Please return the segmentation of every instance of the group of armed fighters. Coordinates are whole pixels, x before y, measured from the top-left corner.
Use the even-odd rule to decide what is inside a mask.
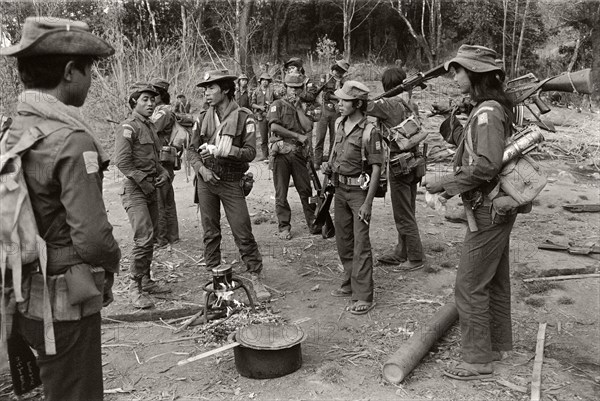
[[[381,77],[385,94],[371,99],[366,84],[345,78],[350,66],[346,60],[337,60],[318,86],[306,77],[301,60],[295,57],[284,63],[283,90],[274,91],[270,75],[260,75],[258,89],[249,94],[246,79],[224,70],[207,71],[197,85],[204,89],[207,107],[191,116],[187,100],[179,95],[176,107],[170,105],[169,82],[161,77],[131,85],[127,100],[132,114],[118,126],[113,164],[126,176],[120,194],[134,233],[129,270],[131,304],[140,309],[153,307],[150,293],[164,290],[149,272],[155,247],[171,246],[179,240],[172,182],[183,149],[194,172],[195,194],[201,216],[205,264],[208,271],[221,265],[221,204],[258,300],[271,298],[262,281],[263,259],[253,233],[246,200],[252,181],[247,174],[250,161],[268,159],[273,172],[279,237],[283,242],[292,238],[290,205],[287,200],[291,177],[300,198],[308,232],[334,238],[344,271],[341,283],[330,295],[351,298],[350,312],[361,316],[374,308],[373,259],[369,233],[373,199],[384,194],[389,183],[397,238],[395,248],[378,259],[403,271],[419,270],[425,261],[415,214],[416,186],[420,181],[430,194],[461,195],[466,205],[476,201],[478,207],[471,208],[478,230],[467,229],[455,286],[462,338],[462,361],[443,373],[459,381],[490,376],[493,362],[512,347],[510,306],[509,241],[517,210],[494,213],[497,199],[506,198],[498,184],[505,142],[512,132],[513,108],[504,90],[505,73],[496,61],[497,52],[482,46],[462,45],[454,58],[437,68],[436,74],[452,72],[462,94],[470,96],[472,109],[464,126],[452,112],[439,128],[443,138],[458,147],[452,174],[425,176],[418,117],[412,104],[400,95],[408,80],[402,68],[388,68]],[[86,23],[47,17],[31,17],[26,19],[20,43],[0,50],[1,55],[16,58],[19,75],[24,86],[15,115],[3,124],[1,152],[20,158],[39,240],[45,242],[44,255],[33,261],[2,268],[3,291],[12,282],[14,291],[7,291],[2,314],[2,351],[19,341],[34,349],[46,400],[98,400],[103,399],[100,310],[113,300],[111,289],[122,258],[102,199],[102,179],[110,160],[77,110],[85,102],[91,83],[93,62],[116,52],[110,44],[90,32]],[[177,145],[173,132],[179,124],[192,127],[187,143]],[[323,173],[323,185],[315,185],[316,169]],[[262,155],[256,156],[257,130],[260,134]],[[323,198],[315,203],[310,180]],[[333,203],[334,219],[326,210]]]

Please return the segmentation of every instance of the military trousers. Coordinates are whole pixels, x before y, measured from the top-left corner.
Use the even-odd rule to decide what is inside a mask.
[[[316,126],[316,139],[314,153],[314,163],[320,166],[321,163],[327,161],[327,158],[323,158],[325,139],[328,131],[329,133],[329,153],[333,149],[335,137],[335,121],[340,115],[338,112],[329,110],[323,108],[322,114]]]
[[[204,182],[201,176],[198,176],[196,182],[198,198],[198,205],[201,215],[201,221],[204,233],[204,254],[207,270],[214,268],[221,264],[221,242],[222,238],[221,225],[221,204],[222,204],[237,247],[247,270],[254,273],[259,273],[263,266],[262,256],[252,232],[252,228],[249,214],[244,194],[239,181],[219,181],[216,185]]]
[[[153,254],[154,234],[158,228],[158,211],[157,190],[148,195],[144,193],[135,181],[129,179],[125,181],[121,197],[122,203],[126,211],[134,233],[134,241],[132,252],[131,250],[130,278],[134,280],[139,280],[145,275],[149,275]]]
[[[517,215],[507,217],[505,222],[498,224],[492,223],[490,205],[486,202],[474,212],[479,231],[473,232],[467,229],[457,272],[455,288],[455,300],[460,322],[463,361],[470,363],[487,363],[492,361],[492,351],[508,351],[512,349],[511,298],[509,260],[510,234]]]
[[[344,275],[341,287],[343,291],[352,291],[352,301],[360,301],[372,302],[374,289],[373,276],[373,258],[369,232],[369,226],[358,218],[358,213],[366,198],[366,192],[357,186],[348,186],[343,183],[336,187],[334,202],[334,218],[336,243],[339,257],[344,269]]]
[[[397,257],[404,260],[415,261],[423,261],[423,250],[415,214],[416,207],[417,184],[415,181],[415,175],[413,170],[409,174],[394,176],[390,172],[390,192],[393,211],[393,215],[398,235],[398,241],[394,252]]]
[[[170,163],[162,163],[163,167],[168,171],[171,181],[157,188],[158,212],[158,228],[155,234],[155,242],[160,246],[171,244],[179,240],[179,233],[177,213],[173,184],[174,175],[173,165]]]
[[[301,149],[285,154],[279,154],[275,156],[273,164],[273,176],[276,195],[276,212],[278,220],[278,227],[280,232],[291,229],[291,209],[287,199],[290,177],[293,178],[294,184],[300,198],[307,225],[310,231],[312,227],[315,219],[315,205],[309,203],[309,199],[312,195],[312,190],[310,182],[310,178],[306,163],[308,159],[301,153]]]
[[[259,134],[259,137],[261,141],[261,148],[262,156],[267,160],[269,156],[268,143],[268,136],[269,130],[268,121],[264,117],[260,120],[256,120],[257,129]]]
[[[101,315],[99,312],[76,321],[53,322],[56,344],[56,355],[47,355],[45,351],[45,334],[43,321],[29,319],[18,313],[15,316],[16,320],[15,327],[31,348],[35,350],[38,356],[37,360],[44,391],[44,401],[96,401],[103,400],[103,383],[101,349]]]

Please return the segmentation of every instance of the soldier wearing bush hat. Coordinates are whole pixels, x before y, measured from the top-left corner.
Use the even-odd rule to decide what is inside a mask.
[[[155,246],[158,248],[169,247],[173,244],[179,241],[179,232],[176,206],[173,187],[172,183],[175,175],[174,171],[180,169],[179,156],[178,152],[182,150],[175,147],[171,140],[172,133],[177,119],[173,108],[170,104],[170,96],[169,91],[170,83],[166,80],[162,78],[153,78],[150,82],[159,93],[155,98],[156,107],[150,119],[154,123],[161,145],[161,163],[168,172],[171,179],[168,183],[158,188],[158,207],[159,211],[158,222],[158,227],[155,233]],[[156,282],[155,283],[154,292],[160,291]]]
[[[309,199],[312,195],[309,173],[306,165],[310,149],[310,137],[312,129],[312,122],[304,113],[299,96],[303,89],[305,76],[297,74],[286,74],[284,81],[286,88],[286,96],[273,102],[269,109],[267,117],[272,133],[269,146],[269,153],[272,160],[273,177],[276,194],[276,210],[279,226],[280,238],[286,240],[291,239],[291,211],[287,198],[290,177],[292,177],[300,198],[309,231],[313,234],[321,234],[321,227],[314,227],[314,215],[315,205],[309,203]]]
[[[454,172],[446,175],[426,176],[424,184],[430,193],[441,193],[444,198],[461,195],[469,224],[464,240],[455,282],[455,301],[458,312],[461,331],[462,360],[445,370],[444,374],[456,380],[482,379],[491,376],[494,368],[493,361],[499,360],[503,353],[512,349],[512,333],[510,279],[510,237],[518,212],[522,210],[514,199],[506,194],[498,184],[503,165],[502,161],[505,144],[512,133],[513,114],[511,101],[504,91],[503,85],[504,73],[496,61],[497,55],[494,50],[478,45],[462,45],[454,58],[445,63],[445,69],[453,69],[454,79],[463,95],[469,95],[473,106],[464,127],[453,114],[440,125],[440,132],[447,142],[457,147],[454,163]]]
[[[266,301],[271,297],[263,283],[263,260],[252,231],[252,226],[245,197],[251,191],[252,183],[250,173],[246,174],[250,163],[256,157],[256,133],[255,122],[250,110],[240,107],[234,99],[236,75],[232,75],[226,70],[214,70],[206,72],[200,86],[206,87],[206,98],[210,106],[205,112],[201,112],[193,128],[187,154],[189,161],[195,172],[195,198],[199,207],[204,235],[204,254],[207,270],[221,266],[221,238],[220,210],[222,205],[243,262],[247,270],[254,290],[259,301]]]
[[[144,309],[153,307],[153,302],[146,294],[156,292],[156,284],[151,278],[150,269],[153,256],[154,240],[158,222],[158,199],[157,188],[168,185],[171,179],[167,170],[161,165],[159,155],[161,144],[154,125],[150,118],[155,110],[155,98],[159,93],[150,82],[136,82],[129,89],[129,105],[132,110],[131,116],[121,123],[115,139],[115,164],[124,176],[121,199],[132,226],[134,244],[131,254],[129,272],[130,283],[129,290],[130,301],[135,308]]]
[[[303,60],[297,57],[293,57],[284,63],[285,74],[300,74],[303,78],[302,86],[303,90],[299,94],[300,99],[304,104],[303,106],[305,110],[307,106],[313,103],[316,101],[317,93],[317,88],[310,78],[305,75],[305,70],[303,66]]]
[[[266,115],[270,105],[274,102],[274,97],[273,90],[271,86],[272,77],[267,72],[260,74],[259,81],[259,85],[253,92],[251,98],[251,105],[257,123],[257,127],[261,141],[261,147],[262,157],[258,160],[263,161],[267,161],[268,157],[268,123],[266,119]]]
[[[112,55],[115,50],[106,41],[92,34],[84,22],[48,17],[28,17],[25,21],[20,42],[13,46],[0,49],[0,55],[17,57],[19,75],[25,88],[19,99],[16,115],[2,139],[2,150],[32,149],[22,161],[22,168],[38,231],[44,235],[48,278],[37,272],[40,260],[21,266],[22,282],[12,281],[17,276],[9,277],[19,298],[18,310],[7,311],[14,316],[14,329],[7,328],[10,339],[21,337],[36,351],[39,377],[29,377],[34,373],[26,368],[18,373],[27,375],[27,382],[41,378],[45,400],[58,401],[70,399],[103,400],[100,309],[112,301],[113,274],[119,271],[120,249],[113,235],[102,197],[102,178],[109,161],[106,153],[94,137],[93,130],[74,108],[84,105],[91,84],[93,63],[96,58]],[[44,281],[48,284],[53,313],[50,320],[44,313]],[[67,295],[57,292],[58,288],[67,289]],[[34,131],[41,135],[33,138]]]
[[[246,74],[242,74],[237,78],[238,87],[235,98],[239,106],[250,109],[250,95],[248,89],[248,78]]]
[[[340,287],[332,292],[333,297],[350,297],[353,303],[350,309],[351,314],[364,315],[374,307],[373,258],[369,234],[369,223],[372,212],[372,203],[378,188],[383,156],[381,133],[372,123],[367,120],[366,111],[369,88],[359,81],[345,81],[343,86],[334,92],[339,101],[341,117],[336,120],[336,134],[334,147],[328,163],[323,163],[322,169],[325,174],[332,175],[336,186],[334,203],[335,207],[334,216],[336,231],[336,241],[339,257],[344,269],[344,276]]]
[[[322,105],[321,115],[317,123],[314,157],[313,161],[315,169],[319,169],[322,162],[329,158],[324,156],[324,151],[325,137],[329,131],[329,152],[333,149],[335,133],[335,121],[340,115],[337,109],[337,100],[334,94],[335,90],[341,88],[344,82],[344,77],[350,66],[349,62],[342,59],[335,62],[331,67],[330,73],[321,77]]]

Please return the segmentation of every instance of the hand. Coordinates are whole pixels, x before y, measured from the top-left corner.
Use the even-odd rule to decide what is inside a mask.
[[[359,219],[368,224],[370,221],[372,210],[372,204],[370,203],[365,202],[360,208],[358,214]]]
[[[205,183],[206,182],[215,185],[219,182],[220,178],[211,170],[203,166],[202,166],[199,171],[199,172],[201,176]]]
[[[306,135],[298,134],[297,138],[296,139],[299,144],[303,146],[307,144],[308,142],[308,136]]]
[[[209,155],[214,155],[217,149],[217,146],[204,143],[200,147],[201,153],[199,154],[203,157],[207,157]]]
[[[105,271],[105,274],[103,290],[103,307],[105,307],[112,303],[114,300],[112,289],[114,282],[114,273],[112,272]]]
[[[321,172],[322,170],[323,174],[328,175],[328,176],[332,174],[332,166],[328,163],[330,162],[323,162],[321,165]]]
[[[166,173],[161,173],[157,178],[155,186],[158,187],[160,187],[166,184],[170,181],[170,177],[169,177],[168,173],[164,172]]]
[[[432,194],[439,193],[443,191],[444,191],[444,189],[441,180],[434,179],[434,180],[426,182],[425,186],[428,192]]]
[[[149,195],[153,193],[155,190],[155,186],[151,183],[144,179],[139,184],[140,187],[145,195]]]

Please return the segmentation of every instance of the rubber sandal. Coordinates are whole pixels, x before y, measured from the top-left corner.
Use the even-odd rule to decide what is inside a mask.
[[[372,301],[369,305],[369,303],[365,301],[356,301],[349,309],[350,313],[357,315],[362,315],[366,314],[370,311],[376,306],[376,302]],[[359,305],[356,304],[360,303],[360,305],[368,306],[366,309],[362,310],[355,310],[354,308]]]
[[[467,367],[462,363],[451,369],[445,369],[442,373],[446,376],[452,378],[456,380],[468,381],[473,380],[478,380],[492,378],[494,373],[481,373],[474,369]],[[465,375],[457,375],[449,370],[456,371],[461,371],[467,374]]]
[[[292,236],[290,230],[283,230],[285,231],[281,231],[278,236],[280,240],[291,240]]]
[[[330,294],[335,297],[348,297],[352,295],[352,292],[350,291],[345,291],[340,288],[333,290]]]

